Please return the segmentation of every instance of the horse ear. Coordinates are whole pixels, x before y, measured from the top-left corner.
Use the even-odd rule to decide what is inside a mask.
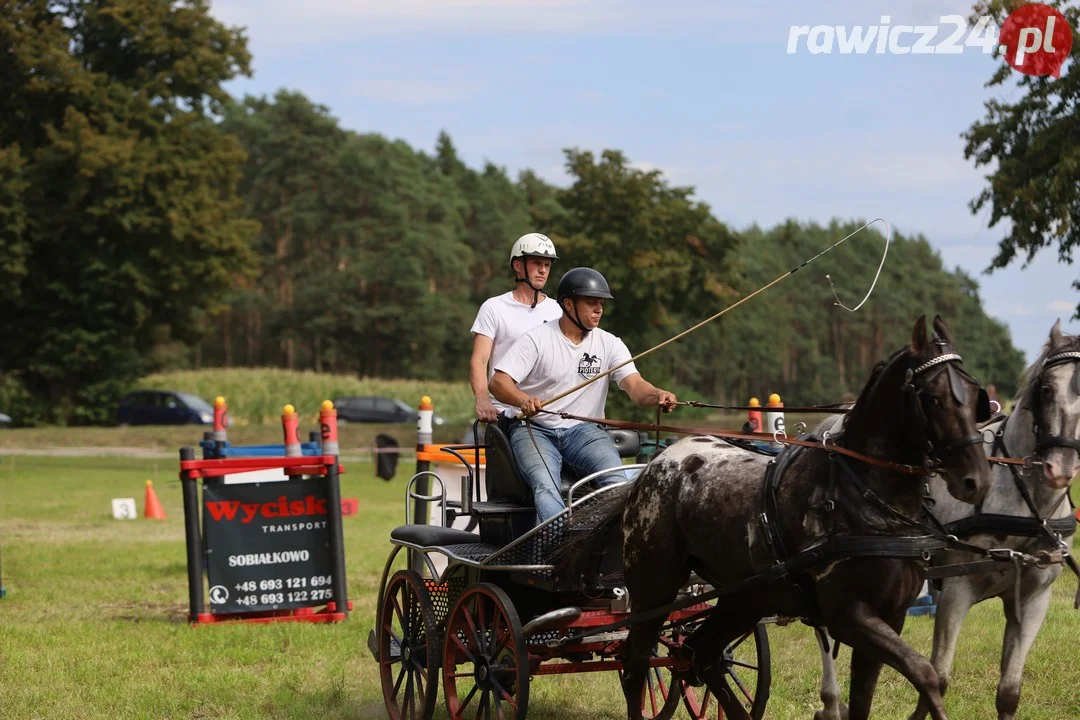
[[[940,315],[936,315],[933,323],[936,333],[943,339],[951,345],[955,345],[948,329]]]
[[[1051,347],[1058,347],[1062,342],[1063,338],[1060,325],[1060,317],[1051,328],[1049,335]]]
[[[911,347],[916,352],[920,352],[925,349],[928,343],[927,336],[926,318],[923,314],[916,322],[913,329]]]

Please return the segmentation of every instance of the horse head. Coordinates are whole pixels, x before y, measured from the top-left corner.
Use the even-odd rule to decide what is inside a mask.
[[[1080,441],[1077,437],[1080,426],[1080,336],[1062,334],[1059,319],[1051,329],[1048,340],[1039,357],[1026,373],[1019,398],[1022,407],[1031,413],[1036,444],[1035,453],[1042,461],[1044,480],[1049,487],[1056,490],[1065,489],[1080,468]]]
[[[959,500],[977,505],[981,503],[990,487],[992,476],[982,448],[982,434],[977,431],[977,424],[990,418],[990,407],[988,395],[978,382],[962,369],[962,358],[956,351],[951,334],[940,316],[935,316],[934,335],[928,339],[926,333],[926,321],[924,315],[916,322],[912,335],[910,364],[906,376],[906,390],[911,399],[909,404],[916,426],[922,426],[921,432],[932,465],[944,479],[950,493]]]
[[[989,398],[977,382],[961,368],[962,358],[955,350],[950,332],[939,316],[934,319],[934,335],[928,338],[926,318],[922,315],[914,325],[911,342],[877,367],[844,425],[844,435],[858,443],[861,438],[873,453],[899,453],[904,462],[926,466],[943,477],[951,495],[966,503],[980,504],[989,489],[993,477],[981,448],[982,436],[977,430],[976,423],[989,418]],[[881,445],[892,442],[892,447]]]

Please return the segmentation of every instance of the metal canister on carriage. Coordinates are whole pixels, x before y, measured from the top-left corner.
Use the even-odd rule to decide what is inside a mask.
[[[775,435],[778,433],[786,436],[786,431],[783,407],[783,403],[779,394],[773,393],[769,397],[766,407],[766,420],[767,426],[765,431]],[[780,449],[781,445],[774,441],[769,444],[775,449]]]

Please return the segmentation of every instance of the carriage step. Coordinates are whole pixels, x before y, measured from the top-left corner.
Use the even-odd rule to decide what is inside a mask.
[[[522,634],[527,637],[534,634],[569,624],[578,619],[582,614],[582,609],[578,607],[567,607],[551,611],[535,618],[527,623],[522,629]]]
[[[616,631],[594,634],[583,634],[579,636],[585,639],[585,642],[592,643],[603,643],[623,641],[628,637],[629,630],[616,630]]]

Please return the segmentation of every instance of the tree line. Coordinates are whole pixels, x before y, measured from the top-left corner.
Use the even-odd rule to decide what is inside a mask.
[[[569,186],[556,187],[527,170],[513,177],[495,163],[469,168],[444,132],[430,153],[382,135],[344,129],[326,108],[291,90],[268,97],[229,98],[221,84],[251,68],[243,34],[214,21],[202,0],[18,3],[0,24],[0,90],[9,111],[0,114],[0,287],[6,308],[0,356],[0,402],[18,422],[107,423],[120,396],[142,373],[179,368],[269,366],[374,376],[465,381],[471,339],[468,329],[481,301],[513,286],[507,256],[513,239],[532,230],[551,235],[560,253],[548,290],[565,270],[583,264],[604,272],[616,296],[605,312],[604,327],[621,336],[634,354],[652,347],[779,276],[865,222],[850,218],[822,226],[790,220],[775,227],[732,231],[690,188],[671,185],[661,171],[639,169],[620,151],[565,150]],[[873,297],[855,314],[836,306],[824,274],[830,274],[845,304],[854,305],[872,282],[886,238],[875,230],[862,233],[799,274],[638,364],[649,378],[687,398],[742,403],[750,396],[780,392],[788,404],[836,401],[859,391],[874,363],[904,343],[917,315],[942,313],[975,377],[1011,395],[1024,361],[1003,324],[984,314],[975,278],[946,268],[926,237],[895,235]],[[618,399],[611,413],[633,411]]]

